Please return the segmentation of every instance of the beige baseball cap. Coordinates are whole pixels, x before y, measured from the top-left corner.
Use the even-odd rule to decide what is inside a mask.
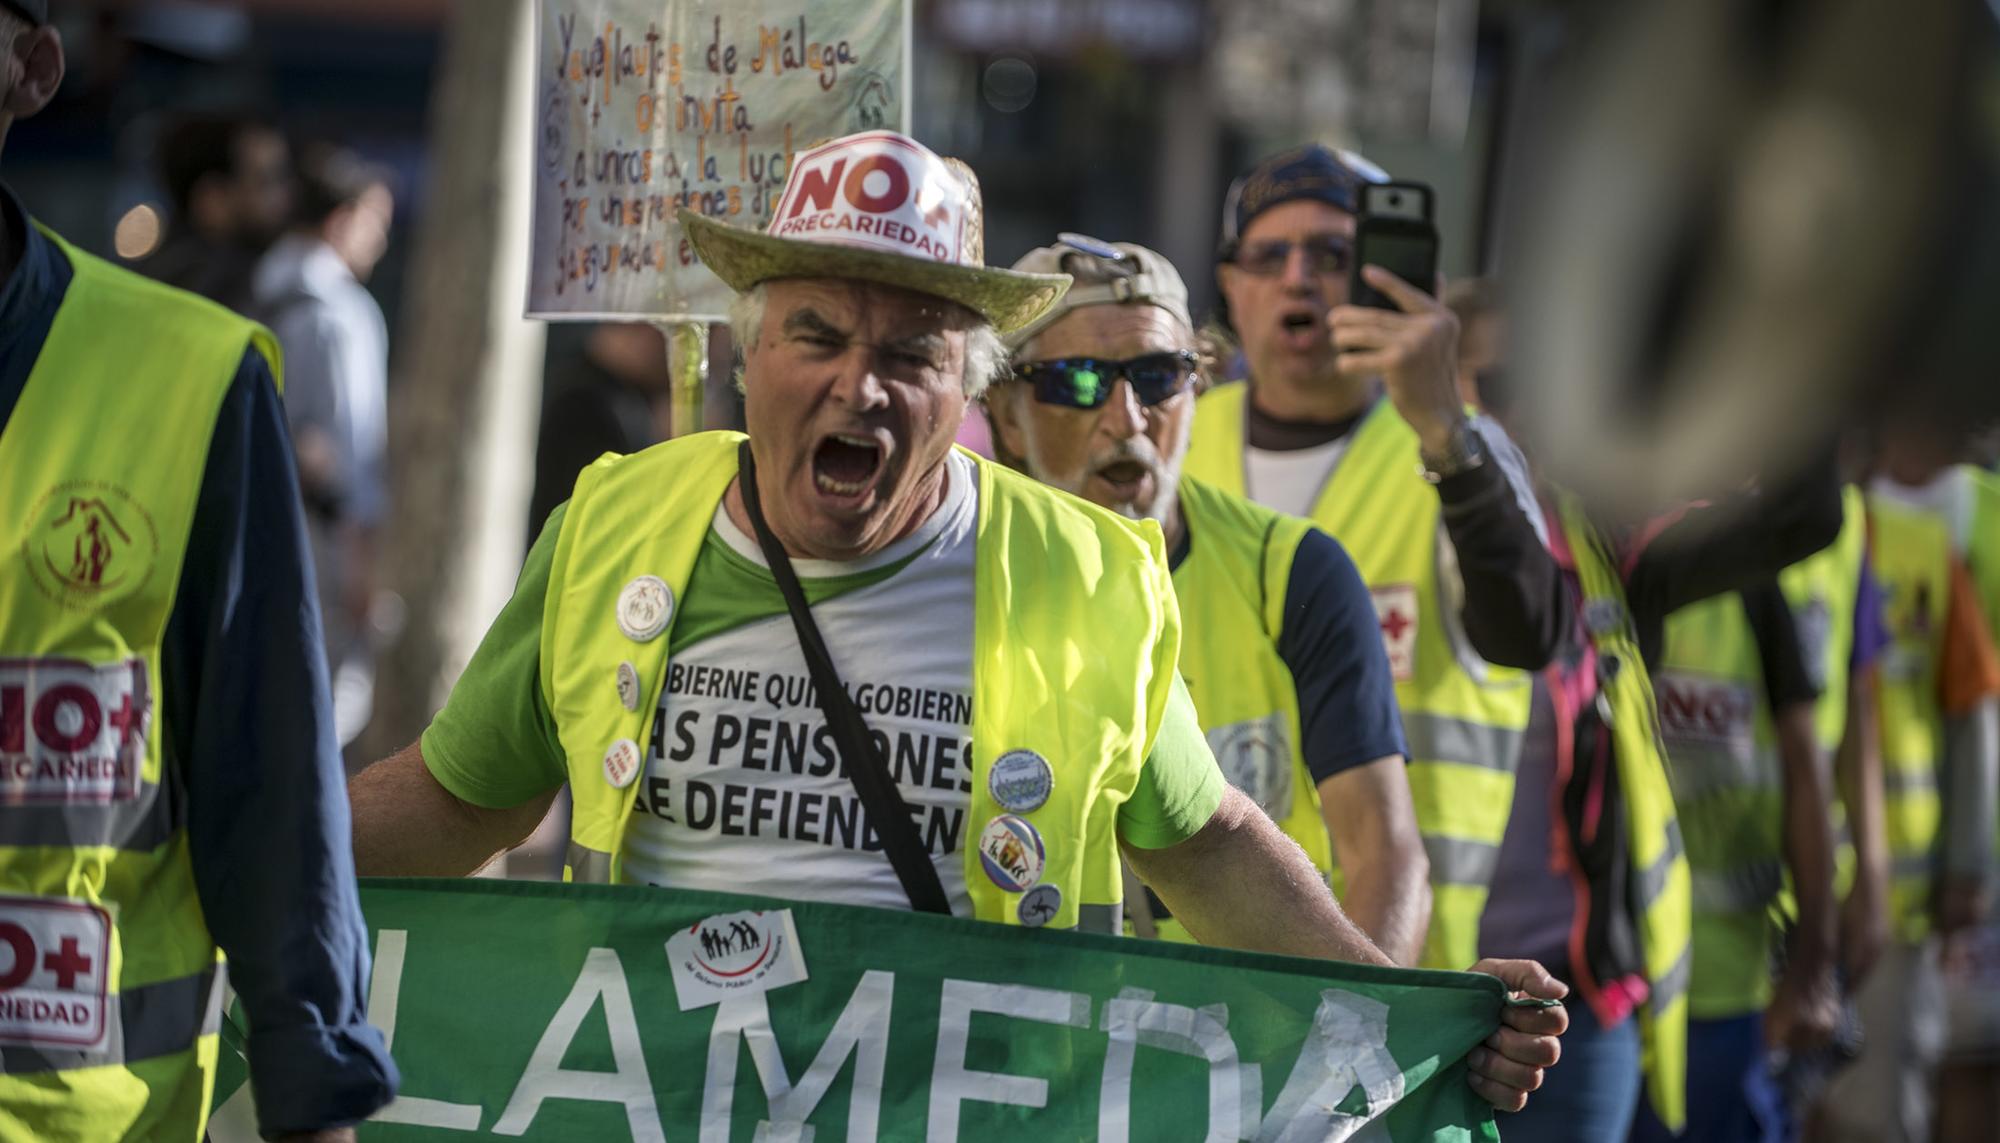
[[[1031,251],[1014,264],[1014,271],[1038,274],[1067,274],[1074,280],[1071,288],[1038,318],[1003,335],[1008,351],[1015,352],[1048,326],[1075,309],[1100,305],[1153,305],[1168,311],[1193,330],[1186,286],[1170,261],[1156,251],[1131,243],[1111,243],[1076,233],[1059,233],[1056,244]]]
[[[842,137],[797,155],[767,229],[758,231],[707,218],[684,208],[676,214],[703,263],[739,294],[768,279],[792,277],[835,277],[879,282],[945,298],[976,311],[1003,333],[1033,320],[1059,297],[1069,280],[1059,274],[1026,273],[983,265],[983,210],[976,177],[964,163],[941,157],[906,136],[885,130]]]

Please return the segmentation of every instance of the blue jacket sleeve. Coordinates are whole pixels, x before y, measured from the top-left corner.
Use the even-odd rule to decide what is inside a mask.
[[[162,653],[166,747],[186,781],[191,860],[201,905],[249,1019],[249,1067],[262,1131],[268,1135],[346,1125],[362,1120],[392,1098],[399,1079],[378,1032],[365,1023],[364,992],[369,960],[352,859],[350,825],[307,542],[281,404],[267,362],[254,348],[247,353],[221,407],[195,511],[189,547]]]
[[[1283,624],[1278,640],[1278,654],[1293,675],[1300,710],[1303,756],[1316,784],[1344,770],[1389,755],[1407,755],[1392,675],[1368,590],[1345,550],[1331,537],[1315,528],[1307,533],[1297,549],[1287,587]]]

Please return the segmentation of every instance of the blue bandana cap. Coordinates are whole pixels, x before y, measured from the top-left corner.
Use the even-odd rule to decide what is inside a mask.
[[[1230,256],[1243,231],[1258,214],[1283,203],[1303,199],[1322,201],[1351,214],[1358,211],[1361,184],[1387,182],[1390,178],[1381,168],[1352,152],[1335,150],[1319,144],[1310,144],[1270,156],[1231,185],[1223,207],[1221,246],[1224,257]]]

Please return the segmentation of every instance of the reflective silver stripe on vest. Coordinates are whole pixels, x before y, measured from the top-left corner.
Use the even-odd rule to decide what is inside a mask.
[[[1691,944],[1684,949],[1671,967],[1657,980],[1652,982],[1648,1002],[1656,1013],[1668,1006],[1672,1001],[1686,995],[1691,977],[1691,956],[1692,948]]]
[[[116,997],[117,1015],[110,1023],[106,1048],[93,1052],[54,1047],[0,1047],[0,1074],[20,1075],[114,1064],[129,1064],[185,1050],[193,1046],[198,1038],[219,1032],[225,974],[218,965],[195,974],[125,990]]]
[[[1908,796],[1918,794],[1934,793],[1939,789],[1938,776],[1934,768],[1927,767],[1904,769],[1885,768],[1882,779],[1886,796]]]
[[[1499,856],[1499,846],[1463,839],[1440,836],[1426,836],[1422,839],[1429,861],[1429,879],[1434,884],[1466,885],[1484,889],[1490,886],[1496,873]]]
[[[1939,771],[1944,795],[1939,828],[1942,870],[1948,875],[1985,878],[1991,875],[1996,824],[1996,807],[2000,807],[2000,774],[1991,762],[2000,749],[2000,727],[1991,698],[1963,715],[1946,717],[1945,744]]]
[[[1684,850],[1678,819],[1669,823],[1666,845],[1654,862],[1638,872],[1637,884],[1639,903],[1642,910],[1649,907],[1664,893],[1667,879],[1676,860],[1682,857]]]
[[[1729,745],[1681,738],[1665,739],[1671,788],[1677,802],[1685,805],[1717,792],[1759,791],[1777,794],[1782,792],[1782,780],[1776,753],[1754,749],[1742,753]]]
[[[1513,773],[1518,764],[1522,733],[1458,718],[1405,709],[1403,713],[1403,723],[1411,760],[1462,764]]]
[[[1123,903],[1106,905],[1079,904],[1079,920],[1075,931],[1117,935],[1123,935]]]
[[[1761,912],[1777,894],[1783,883],[1782,864],[1777,858],[1750,861],[1725,870],[1696,869],[1691,871],[1692,897],[1696,911],[1709,914],[1726,913]]]
[[[1937,862],[1935,854],[1926,852],[1922,854],[1900,855],[1892,857],[1890,873],[1891,879],[1899,881],[1928,880],[1934,876]]]
[[[566,854],[566,863],[570,868],[572,881],[582,883],[608,883],[610,879],[611,854],[587,848],[572,841],[569,845]]]
[[[108,847],[131,852],[148,852],[166,843],[179,828],[184,799],[163,791],[159,785],[142,782],[136,799],[103,803],[26,803],[0,806],[0,846],[66,848]]]

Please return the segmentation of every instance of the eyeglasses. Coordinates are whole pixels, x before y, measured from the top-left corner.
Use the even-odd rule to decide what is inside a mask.
[[[1299,243],[1284,239],[1265,241],[1242,246],[1231,261],[1245,272],[1262,277],[1278,276],[1285,271],[1295,247],[1303,249],[1309,272],[1321,275],[1346,274],[1351,262],[1352,244],[1346,237],[1327,235],[1310,236]]]
[[[1098,409],[1107,401],[1118,377],[1128,380],[1141,404],[1151,408],[1189,389],[1197,374],[1198,354],[1186,349],[1143,355],[1120,361],[1085,357],[1073,357],[1016,364],[1014,376],[1032,385],[1035,398],[1042,403],[1082,409]]]

